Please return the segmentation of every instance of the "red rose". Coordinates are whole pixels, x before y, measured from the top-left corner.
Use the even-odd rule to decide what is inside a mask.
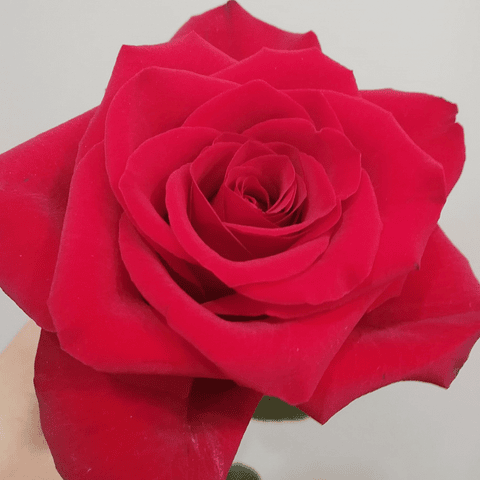
[[[436,225],[441,209],[464,164],[463,129],[455,123],[456,107],[440,98],[390,90],[358,91],[352,72],[322,54],[315,34],[293,35],[256,20],[233,1],[188,21],[167,44],[122,49],[100,106],[0,156],[0,273],[3,289],[43,328],[37,356],[35,381],[43,429],[60,473],[66,479],[208,479],[225,478],[244,431],[261,396],[270,394],[296,405],[321,423],[358,396],[398,380],[422,380],[448,387],[480,333],[480,287],[466,261]]]

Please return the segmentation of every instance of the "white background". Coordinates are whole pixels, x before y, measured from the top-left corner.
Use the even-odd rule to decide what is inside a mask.
[[[467,162],[462,177],[449,198],[440,222],[447,234],[470,261],[476,275],[480,277],[480,80],[480,3],[476,0],[358,0],[286,0],[268,1],[242,0],[241,5],[253,15],[286,30],[298,32],[315,31],[326,54],[353,70],[360,88],[392,88],[436,94],[458,104],[460,111],[458,118],[466,130]],[[409,480],[422,479],[443,480],[480,478],[480,347],[479,343],[449,391],[430,385],[410,382],[390,386],[357,400],[322,426],[310,419],[302,422],[279,424],[250,423],[236,459],[255,467],[264,480],[296,479],[303,480]],[[0,152],[4,151],[95,106],[100,102],[121,44],[152,44],[167,41],[190,16],[218,6],[219,0],[172,1],[168,0],[81,0],[2,0],[0,6]],[[24,315],[3,293],[0,299],[0,351],[7,345],[26,320]]]

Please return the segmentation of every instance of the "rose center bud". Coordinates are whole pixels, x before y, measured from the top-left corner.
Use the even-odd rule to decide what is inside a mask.
[[[250,159],[239,165],[231,166],[225,174],[224,187],[229,190],[231,194],[225,195],[225,217],[238,219],[238,212],[243,209],[241,224],[258,225],[258,213],[262,213],[263,218],[271,223],[271,227],[277,226],[289,213],[294,205],[297,192],[297,182],[300,180],[289,157],[285,155],[268,154]],[[238,201],[234,197],[243,201]]]
[[[254,176],[249,176],[245,177],[240,177],[236,180],[234,191],[243,198],[262,211],[266,211],[270,206],[270,198],[268,193],[264,187],[260,183],[259,179]]]

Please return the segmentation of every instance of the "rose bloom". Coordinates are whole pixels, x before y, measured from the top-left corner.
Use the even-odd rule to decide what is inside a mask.
[[[456,106],[438,97],[390,90],[359,91],[352,72],[324,55],[314,34],[291,34],[259,21],[233,1],[189,20],[167,44],[122,48],[100,106],[3,154],[0,158],[0,282],[6,293],[42,328],[35,368],[35,382],[43,430],[59,472],[66,479],[225,479],[253,411],[263,394],[279,397],[322,423],[360,395],[401,380],[420,380],[448,387],[480,334],[480,287],[468,264],[436,224],[445,200],[461,173],[465,154],[462,128],[455,122]]]

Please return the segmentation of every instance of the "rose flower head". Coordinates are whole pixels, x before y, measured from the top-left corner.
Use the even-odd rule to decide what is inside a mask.
[[[359,91],[352,72],[323,54],[315,33],[291,34],[253,18],[234,1],[190,19],[167,44],[122,47],[100,106],[0,155],[0,286],[42,329],[35,367],[35,380],[43,431],[63,479],[225,479],[254,408],[263,395],[278,397],[322,423],[359,396],[399,380],[420,380],[448,387],[480,334],[480,287],[467,262],[437,225],[441,210],[462,169],[465,155],[462,127],[455,122],[456,106],[436,96],[390,90]]]

